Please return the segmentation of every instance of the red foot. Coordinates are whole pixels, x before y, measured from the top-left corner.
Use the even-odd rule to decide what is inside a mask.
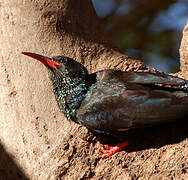
[[[99,152],[103,153],[103,154],[102,158],[105,158],[110,156],[121,150],[125,147],[128,146],[128,142],[127,141],[122,143],[121,143],[115,146],[103,145],[105,146],[101,148],[100,147]]]

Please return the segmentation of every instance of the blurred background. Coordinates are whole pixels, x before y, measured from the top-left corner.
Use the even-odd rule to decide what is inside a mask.
[[[113,41],[126,55],[143,60],[146,64],[154,67],[158,70],[168,73],[169,72],[177,72],[179,69],[179,49],[181,41],[182,35],[182,31],[188,19],[188,0],[92,0],[94,6],[98,15],[108,31]]]

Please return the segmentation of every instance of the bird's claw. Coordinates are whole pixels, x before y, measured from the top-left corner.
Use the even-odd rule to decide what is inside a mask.
[[[121,143],[115,146],[105,145],[101,148],[99,148],[99,152],[103,153],[102,159],[103,158],[105,158],[110,156],[121,150],[128,145],[128,142],[124,142],[122,143]]]

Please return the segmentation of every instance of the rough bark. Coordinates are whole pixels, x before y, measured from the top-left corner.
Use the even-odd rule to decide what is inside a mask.
[[[184,28],[183,33],[183,34],[180,50],[180,56],[181,62],[180,60],[181,66],[181,71],[185,73],[188,71],[188,23],[187,23]]]
[[[35,61],[30,60],[19,53],[22,51],[29,51],[38,53],[49,56],[58,55],[65,55],[76,59],[87,67],[90,72],[102,69],[111,68],[126,70],[154,71],[154,69],[145,67],[142,62],[132,59],[120,53],[118,49],[111,43],[93,8],[91,1],[84,0],[80,1],[66,0],[36,1],[30,0],[24,1],[0,0],[1,15],[0,22],[1,22],[0,29],[1,33],[0,40],[1,47],[0,70],[0,129],[1,155],[0,162],[1,166],[0,177],[19,179],[23,178],[36,179],[132,179],[138,178],[143,179],[151,178],[156,179],[161,179],[161,177],[185,177],[188,166],[188,156],[187,133],[185,125],[180,124],[170,125],[170,131],[168,126],[160,127],[160,134],[158,128],[150,130],[139,130],[136,134],[134,131],[127,134],[130,140],[135,143],[126,150],[119,153],[108,159],[102,159],[97,149],[100,143],[87,129],[71,122],[68,122],[63,115],[59,112],[52,90],[51,84],[48,78],[46,69],[42,65]],[[182,49],[187,46],[182,43]],[[182,70],[184,66],[182,63]]]

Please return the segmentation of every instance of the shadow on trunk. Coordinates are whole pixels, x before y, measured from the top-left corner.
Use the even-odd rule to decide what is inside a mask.
[[[129,152],[145,150],[146,149],[155,148],[159,148],[166,145],[171,144],[175,144],[180,142],[187,138],[188,138],[188,121],[186,120],[181,120],[174,122],[145,128],[137,129],[132,129],[128,131],[123,133],[119,133],[113,136],[107,136],[96,134],[94,133],[99,141],[103,144],[109,144],[114,145],[118,143],[123,141],[127,141],[129,142],[129,146],[125,148],[125,151]]]
[[[15,163],[13,159],[5,150],[1,144],[0,145],[0,179],[3,180],[7,180],[11,179],[18,180],[27,180],[30,178],[26,177],[26,176],[19,166]]]

